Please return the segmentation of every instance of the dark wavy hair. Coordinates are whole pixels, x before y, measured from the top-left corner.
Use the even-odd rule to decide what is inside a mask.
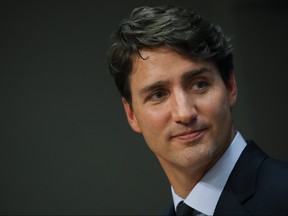
[[[230,39],[224,35],[220,27],[212,23],[189,9],[178,7],[174,7],[170,5],[165,6],[151,7],[143,6],[134,9],[129,18],[125,19],[113,35],[113,43],[108,53],[108,66],[122,97],[124,97],[131,105],[132,101],[129,78],[131,74],[133,57],[136,53],[141,57],[139,51],[144,48],[154,48],[163,46],[167,47],[181,55],[189,59],[197,61],[210,61],[216,64],[219,70],[224,83],[227,84],[229,78],[233,68],[233,60],[232,47],[230,43]]]

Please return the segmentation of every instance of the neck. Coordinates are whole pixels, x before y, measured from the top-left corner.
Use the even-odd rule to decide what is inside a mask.
[[[167,176],[169,181],[173,188],[176,194],[183,198],[184,199],[188,196],[191,191],[195,186],[207,172],[205,168],[201,169],[200,168],[196,170],[182,170],[178,168],[173,168],[165,166],[162,165],[161,160],[160,161],[160,162]]]
[[[192,166],[186,167],[182,167],[174,165],[173,165],[162,158],[158,157],[158,159],[168,179],[174,190],[178,195],[184,199],[186,199],[186,198],[195,186],[202,178],[215,164],[222,156],[231,143],[233,139],[236,134],[236,131],[232,130],[232,135],[227,143],[227,144],[212,160],[207,163],[203,163],[202,165],[199,165],[199,163],[196,163]]]

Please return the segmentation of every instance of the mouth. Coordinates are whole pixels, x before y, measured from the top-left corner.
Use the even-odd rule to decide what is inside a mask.
[[[203,134],[206,129],[200,129],[198,130],[191,130],[183,132],[178,133],[172,136],[171,137],[172,140],[175,140],[183,142],[192,142],[200,138]]]

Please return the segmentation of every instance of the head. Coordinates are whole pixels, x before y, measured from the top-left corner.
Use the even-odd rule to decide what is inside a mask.
[[[212,23],[189,9],[166,5],[157,7],[140,7],[133,10],[129,18],[125,19],[113,36],[114,42],[109,51],[108,56],[108,66],[122,97],[131,105],[132,100],[131,96],[130,81],[129,79],[132,71],[133,57],[135,55],[141,56],[140,50],[147,48],[155,48],[163,46],[167,47],[174,51],[180,55],[192,60],[213,62],[217,67],[225,84],[226,84],[233,69],[233,59],[232,48],[228,37],[224,35],[220,27]]]
[[[166,6],[161,7],[142,7],[134,9],[130,17],[123,22],[115,34],[115,40],[110,50],[108,59],[110,70],[120,91],[128,121],[134,131],[142,133],[149,147],[156,155],[169,178],[174,175],[175,169],[194,170],[205,170],[215,162],[224,152],[234,136],[231,113],[231,109],[236,102],[237,94],[236,84],[233,73],[232,55],[231,46],[219,27],[206,20],[188,9]]]

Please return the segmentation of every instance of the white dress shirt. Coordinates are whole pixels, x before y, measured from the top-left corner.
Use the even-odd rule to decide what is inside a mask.
[[[195,186],[189,194],[185,200],[176,194],[172,186],[171,187],[174,205],[175,209],[180,201],[184,200],[186,204],[200,212],[206,215],[213,215],[216,206],[222,192],[229,176],[232,170],[246,145],[245,141],[238,131],[232,142],[221,158],[217,162],[203,177]]]

